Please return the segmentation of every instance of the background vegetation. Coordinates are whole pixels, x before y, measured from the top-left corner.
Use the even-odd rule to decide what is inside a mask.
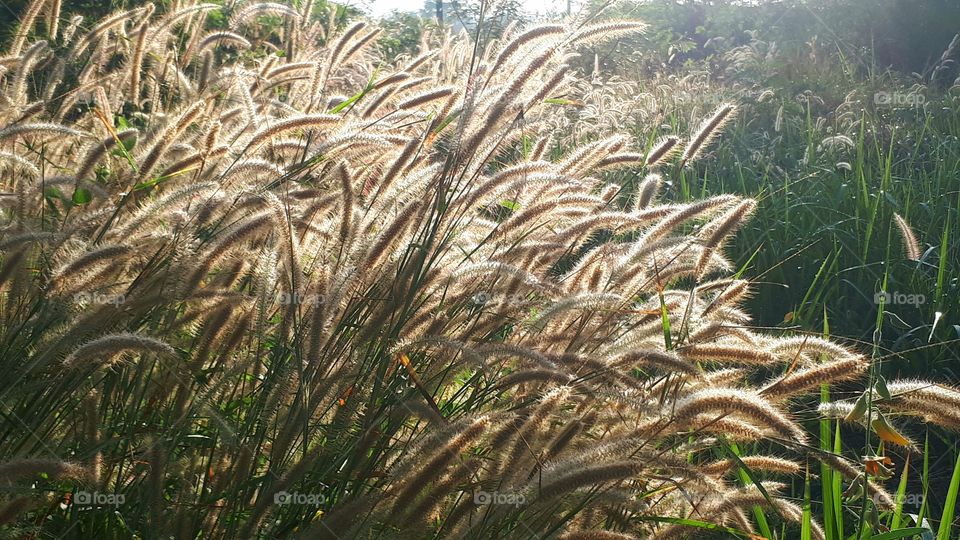
[[[737,273],[755,282],[744,310],[776,337],[804,333],[832,338],[873,356],[870,384],[881,378],[930,378],[960,384],[960,149],[960,86],[956,85],[960,47],[953,37],[960,28],[960,6],[950,0],[875,4],[849,0],[767,2],[756,6],[732,2],[684,2],[620,3],[606,8],[605,17],[637,17],[652,25],[645,33],[585,46],[570,63],[582,78],[555,98],[545,121],[556,134],[545,154],[557,159],[614,131],[628,130],[638,147],[649,149],[664,133],[686,137],[722,103],[737,103],[737,115],[725,126],[724,135],[695,161],[664,164],[661,200],[679,205],[730,192],[758,200],[757,208],[726,249]],[[785,496],[824,522],[828,538],[848,538],[864,522],[876,521],[872,535],[890,528],[925,525],[930,531],[905,533],[951,537],[958,478],[956,432],[915,422],[904,423],[920,443],[915,450],[884,444],[883,455],[890,458],[890,490],[919,504],[871,516],[850,483],[824,467],[791,479]],[[817,397],[801,397],[797,420],[819,439],[819,448],[862,458],[877,450],[864,433],[816,415]],[[394,14],[384,20],[376,42],[387,59],[413,53],[424,43],[443,39],[446,27],[408,14]],[[511,31],[510,20],[524,22],[516,3],[506,3],[500,12],[482,13],[477,5],[468,4],[446,11],[481,49]],[[346,28],[363,14],[318,1],[310,11],[329,28]],[[810,534],[809,525],[792,528],[759,510],[752,518],[762,535],[784,537]],[[331,449],[357,448],[358,426],[369,428],[371,420],[336,418],[344,436],[329,435]],[[609,172],[608,181],[624,187],[616,196],[629,205],[643,176],[633,169]],[[68,3],[63,15],[79,13],[92,23],[124,5]],[[904,217],[917,236],[922,254],[915,260],[906,257],[894,213]],[[119,537],[139,535],[102,516],[81,522],[85,533],[109,531]],[[281,515],[270,534],[291,535],[311,517],[289,512]],[[281,19],[263,18],[250,32],[280,44]],[[444,414],[480,410],[479,403],[492,398],[483,391],[464,402],[450,399]],[[844,384],[823,388],[821,399],[855,399],[862,389]],[[917,304],[877,304],[880,291],[923,296]],[[239,410],[260,398],[243,397],[223,404],[223,414],[243,420]],[[762,442],[729,447],[728,452],[775,453],[777,446]],[[250,509],[235,508],[223,529],[237,535]],[[348,463],[352,475],[376,475],[376,459]],[[343,501],[361,482],[341,477],[334,490]],[[51,513],[55,534],[70,535],[71,520]],[[24,396],[20,411],[51,410],[55,401],[33,403]],[[141,399],[132,393],[100,409],[120,419],[120,401]],[[0,42],[9,44],[14,19],[4,19]],[[196,432],[188,438],[203,449],[212,433]],[[273,385],[288,375],[275,365],[266,380]],[[227,28],[227,18],[209,17],[207,29]],[[251,486],[234,486],[230,496],[250,496]],[[278,360],[285,354],[273,341],[267,347]],[[323,453],[317,462],[330,469],[336,462]],[[514,532],[516,515],[497,525]],[[315,488],[330,477],[319,475],[306,481]],[[173,484],[143,497],[174,493]],[[597,3],[582,8],[591,14],[605,7]],[[8,3],[13,12],[22,14],[25,4]],[[754,484],[749,472],[741,472],[743,485]],[[376,442],[373,453],[393,450]],[[135,429],[118,419],[114,429]],[[154,417],[160,425],[175,419]],[[34,33],[44,35],[42,21]]]

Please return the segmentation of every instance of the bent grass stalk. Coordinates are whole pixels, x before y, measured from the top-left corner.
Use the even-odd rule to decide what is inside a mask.
[[[757,526],[764,535],[820,534],[806,477],[803,508],[766,474],[801,474],[792,464],[832,451],[822,468],[827,535],[843,534],[841,475],[857,470],[844,456],[839,427],[821,419],[819,449],[807,446],[802,413],[817,386],[826,405],[831,383],[867,388],[866,426],[873,425],[873,391],[880,379],[881,305],[868,379],[857,377],[857,352],[825,339],[789,337],[748,323],[749,275],[764,251],[755,242],[732,282],[724,245],[733,232],[750,235],[747,214],[763,214],[766,201],[689,189],[705,150],[731,122],[735,105],[725,104],[691,133],[688,144],[655,128],[636,142],[616,129],[575,145],[558,144],[549,122],[579,82],[571,59],[579,47],[644,30],[642,22],[590,20],[519,30],[514,40],[481,52],[479,41],[431,34],[413,61],[381,58],[371,45],[378,31],[359,21],[341,33],[288,7],[266,3],[235,9],[217,40],[199,36],[216,5],[203,4],[156,17],[151,7],[110,15],[74,40],[64,56],[77,80],[56,81],[76,98],[93,91],[98,107],[34,112],[36,119],[22,124],[18,104],[0,103],[0,148],[11,165],[48,183],[51,168],[102,190],[88,196],[60,197],[4,175],[3,191],[18,189],[19,204],[0,208],[13,233],[0,237],[0,307],[5,416],[25,419],[0,435],[0,470],[26,456],[71,455],[95,472],[98,488],[125,493],[123,531],[141,535],[169,521],[189,537],[284,536],[295,530],[309,536],[386,534],[401,526],[430,535],[687,536],[697,529],[740,534]],[[2,520],[39,526],[45,535],[88,528],[97,511],[48,504],[3,500]],[[12,55],[33,72],[0,84],[42,97],[54,66],[23,58],[44,49],[19,30]],[[39,468],[14,478],[24,488],[78,490],[82,485],[65,474],[60,486]],[[806,296],[819,303],[842,255],[836,246]],[[522,505],[477,505],[464,487],[525,497]],[[323,510],[283,502],[276,490],[323,497]],[[673,205],[659,189],[679,171],[684,201]],[[115,129],[113,114],[136,108],[137,132]],[[878,400],[884,412],[917,412],[916,400]],[[870,214],[866,243],[885,208],[863,196],[863,212]],[[618,173],[645,179],[635,194],[616,184]],[[202,43],[202,54],[163,57],[183,44]],[[276,28],[251,24],[262,12],[285,21]],[[99,62],[104,51],[116,51],[130,63]],[[883,186],[891,186],[892,151],[887,151]],[[268,50],[281,39],[291,39],[283,56]],[[140,28],[132,42],[114,28]],[[808,156],[815,154],[808,106]],[[943,385],[947,399],[960,399],[960,391]],[[735,464],[740,485],[723,477]],[[296,26],[297,38],[272,33]]]

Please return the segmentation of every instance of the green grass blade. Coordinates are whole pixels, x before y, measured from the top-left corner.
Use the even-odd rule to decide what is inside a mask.
[[[835,497],[839,497],[839,492],[835,491],[834,480],[834,471],[827,464],[820,462],[821,489],[823,508],[823,527],[827,539],[841,538],[837,523],[842,518],[842,514],[837,514],[834,502]],[[819,421],[820,433],[819,448],[830,453],[833,449],[831,420],[824,418]],[[823,339],[829,339],[830,329],[826,305],[823,305]],[[830,392],[829,385],[822,385],[821,390],[821,403],[830,403]]]
[[[896,502],[895,508],[890,525],[891,530],[895,530],[899,529],[902,523],[902,514],[903,506],[906,496],[906,492],[908,476],[910,464],[910,456],[908,453],[898,486],[895,502]]]
[[[917,524],[921,524],[927,515],[929,490],[929,432],[925,439],[924,452],[923,456],[924,456],[922,476],[923,502],[917,518]]]
[[[810,490],[811,492],[809,469],[805,475],[804,490],[803,513],[801,527],[801,540],[811,540],[812,536],[812,528],[811,497]]]
[[[837,534],[836,538],[844,538],[842,495],[843,490],[842,485],[842,474],[832,474],[833,486],[832,486],[834,509],[834,514],[836,518],[837,530]],[[838,420],[835,425],[834,444],[834,453],[839,455],[842,454],[842,443],[840,427],[840,421]]]
[[[913,537],[922,534],[926,529],[918,527],[910,528],[891,531],[876,535],[871,536],[869,540],[895,540],[903,538]]]
[[[751,537],[750,533],[736,529],[698,520],[683,518],[666,517],[656,516],[643,516],[635,518],[640,521],[645,521],[674,524],[698,528],[707,530],[723,532],[738,538],[747,538]]]
[[[957,457],[954,469],[941,518],[937,536],[937,540],[950,540],[953,520],[955,514],[958,497],[958,492],[960,492],[960,457]]]
[[[662,290],[659,290],[658,294],[660,305],[662,328],[664,339],[665,347],[668,351],[673,349],[673,344],[671,334],[671,325],[667,308]]]
[[[948,257],[949,235],[949,231],[951,228],[951,223],[952,213],[946,212],[946,225],[943,231],[939,251],[939,257],[936,284],[936,302],[938,306],[942,304],[948,261],[951,259]]]
[[[746,485],[753,483],[775,511],[779,514],[776,505],[773,504],[772,499],[760,481],[749,468],[743,462],[739,456],[739,450],[736,445],[727,442],[721,438],[724,443],[721,447],[731,459],[735,461],[739,467],[738,472],[740,478],[743,484]],[[754,507],[753,512],[762,535],[767,538],[774,538],[773,534],[762,508],[758,507]]]

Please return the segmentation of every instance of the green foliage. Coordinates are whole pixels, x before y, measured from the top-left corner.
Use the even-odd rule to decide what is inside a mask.
[[[421,39],[424,33],[437,27],[435,22],[407,12],[394,11],[385,17],[379,20],[379,24],[385,29],[378,42],[386,58],[394,58],[402,54],[413,55],[419,50]]]
[[[958,30],[957,23],[960,19],[960,4],[949,0],[867,2],[859,0],[773,0],[752,3],[734,0],[692,1],[682,2],[654,2],[638,4],[629,10],[663,32],[661,42],[678,53],[671,60],[672,65],[680,65],[686,60],[716,62],[728,50],[758,40],[776,43],[786,56],[807,62],[831,64],[830,58],[807,56],[812,45],[818,43],[826,50],[857,58],[854,67],[863,74],[892,67],[906,74],[927,72]],[[678,43],[695,45],[691,47],[677,47]]]

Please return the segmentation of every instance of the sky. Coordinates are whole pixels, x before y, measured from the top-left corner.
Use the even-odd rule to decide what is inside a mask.
[[[407,11],[416,11],[422,9],[424,5],[424,0],[354,0],[352,3],[371,12],[375,16],[380,16],[388,13],[394,10]],[[522,0],[525,9],[532,13],[542,13],[549,10],[555,10],[557,11],[566,9],[566,0]]]

